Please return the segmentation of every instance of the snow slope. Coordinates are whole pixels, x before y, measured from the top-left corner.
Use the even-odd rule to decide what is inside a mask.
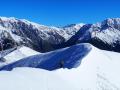
[[[20,46],[22,47],[15,48],[17,49],[9,53],[3,57],[5,61],[4,62],[0,62],[0,67],[4,65],[7,65],[14,62],[27,57],[34,55],[40,54],[40,53],[29,48],[25,46]]]
[[[96,82],[95,80],[96,86],[96,90],[120,90],[120,78],[119,80],[120,71],[117,69],[120,68],[120,62],[119,57],[120,59],[120,53],[117,53],[108,51],[100,50],[94,47],[92,50],[83,60],[84,61],[87,63],[88,63],[92,66],[90,67],[93,68],[95,76],[96,76]],[[90,70],[87,68],[86,68],[87,72],[89,72],[89,74],[92,69]],[[88,79],[90,78],[89,76]]]
[[[82,58],[83,58],[89,53],[91,49],[91,45],[89,44],[79,44],[77,45],[76,45],[62,49],[61,49],[54,51],[46,53],[43,53],[36,55],[21,59],[21,60],[14,62],[11,64],[9,64],[0,68],[0,70],[10,70],[16,67],[32,67],[45,69],[50,70],[54,70],[60,68],[74,68],[79,66],[81,62]],[[15,56],[14,54],[13,56]]]
[[[120,60],[119,62],[120,54],[118,53],[100,50],[92,46],[92,50],[90,51],[88,55],[83,58],[81,64],[78,68],[66,69],[60,69],[52,71],[42,70],[44,69],[26,68],[16,68],[12,70],[14,71],[1,71],[0,74],[0,90],[41,90],[120,90],[120,79],[119,81],[120,71],[119,72],[120,65],[119,67]],[[74,58],[74,55],[73,56]]]

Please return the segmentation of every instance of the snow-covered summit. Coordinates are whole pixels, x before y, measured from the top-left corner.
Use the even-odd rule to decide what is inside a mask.
[[[120,24],[120,18],[109,18],[105,20],[102,22],[102,25],[107,24],[108,26],[112,26]]]
[[[97,26],[97,25],[90,28],[92,30],[93,30],[95,31],[92,31],[91,36],[91,37],[95,39],[93,43],[97,40],[98,40],[102,43],[103,42],[106,46],[106,48],[107,46],[109,50],[118,51],[119,53],[120,49],[120,46],[119,48],[120,44],[120,18],[110,18],[108,19],[107,19],[102,22],[101,21],[101,26]]]
[[[0,20],[7,21],[13,21],[13,22],[17,21],[17,18],[13,17],[9,17],[8,19],[8,17],[4,17],[0,16]]]

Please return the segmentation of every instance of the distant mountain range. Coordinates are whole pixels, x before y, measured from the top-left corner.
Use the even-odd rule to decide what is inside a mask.
[[[83,25],[84,24],[77,24],[76,26],[76,24],[63,27],[64,28],[50,27],[46,26],[37,24],[38,23],[34,23],[23,19],[22,20],[20,19],[12,18],[0,17],[0,50],[3,50],[18,46],[23,45],[33,48],[33,49],[38,51],[40,52],[44,52],[48,51],[53,50],[53,49],[52,45],[57,44],[61,44],[59,43],[65,42],[77,32]]]
[[[22,46],[22,45],[27,46],[37,51],[42,52],[46,52],[61,48],[63,48],[69,46],[74,45],[77,43],[90,43],[96,47],[100,48],[101,49],[112,51],[120,52],[120,18],[110,18],[103,21],[99,23],[93,24],[73,24],[62,27],[50,27],[42,25],[28,21],[23,19],[9,18],[4,17],[0,17],[0,49],[1,51],[15,47]]]

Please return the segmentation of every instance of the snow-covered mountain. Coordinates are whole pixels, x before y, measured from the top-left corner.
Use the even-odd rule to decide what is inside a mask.
[[[83,24],[74,25],[72,26],[61,28],[54,27],[50,27],[42,25],[32,22],[28,21],[24,19],[19,19],[11,17],[12,18],[0,17],[0,50],[3,50],[11,48],[22,45],[24,45],[34,49],[35,50],[36,50],[40,52],[44,52],[49,51],[54,49],[53,45],[55,44],[59,44],[59,43],[67,41],[70,37],[76,33],[82,26]]]
[[[64,60],[65,60],[65,66],[64,69],[57,69],[59,70],[49,71],[41,69],[29,68],[16,68],[9,72],[7,71],[1,71],[0,74],[0,90],[24,90],[28,89],[33,90],[59,90],[119,90],[120,88],[120,79],[119,81],[120,72],[118,69],[120,68],[120,64],[119,66],[120,61],[119,58],[120,58],[120,54],[118,53],[107,51],[101,50],[89,44],[79,44],[77,45],[65,48],[61,50],[58,50],[47,53],[43,53],[43,55],[38,55],[27,58],[23,60],[21,60],[21,62],[14,63],[14,65],[8,65],[11,67],[4,67],[5,70],[16,67],[20,65],[27,66],[31,67],[31,66],[35,67],[41,63],[42,61],[42,67],[46,67],[48,66],[44,66],[49,64],[49,66],[56,67],[56,66],[61,59]],[[65,69],[67,66],[71,65],[72,63],[72,69]],[[80,67],[74,68],[74,64],[76,67],[76,64]],[[27,62],[22,62],[25,60]]]
[[[120,52],[120,18],[110,18],[103,21],[99,23],[93,24],[81,24],[83,23],[77,24],[73,24],[62,27],[54,27],[52,26],[50,27],[42,25],[22,19],[12,18],[0,17],[0,50],[3,50],[19,46],[24,45],[40,52],[44,52],[51,51],[56,49],[61,48],[68,46],[74,45],[77,43],[90,43],[95,46],[101,49],[113,51]]]
[[[120,18],[107,19],[99,23],[93,24],[73,24],[62,27],[50,27],[31,22],[23,19],[0,17],[0,90],[120,90],[120,78],[119,80],[120,72],[119,70],[120,66],[120,53],[116,53],[120,51]],[[13,70],[11,71],[4,71],[6,70]],[[104,51],[108,49],[110,51]],[[117,52],[111,52],[115,50]],[[46,53],[39,53],[44,52]]]
[[[67,43],[65,43],[67,47],[68,46],[73,45],[77,43],[84,43],[82,42],[87,43],[85,42],[90,43],[97,47],[101,49],[113,51],[120,52],[120,18],[115,18],[109,19],[111,18],[107,19],[100,23],[94,24],[88,24],[84,25],[81,29],[80,27],[80,30],[67,41]]]

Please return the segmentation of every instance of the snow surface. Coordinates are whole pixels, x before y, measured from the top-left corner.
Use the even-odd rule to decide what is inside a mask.
[[[108,51],[100,50],[92,46],[92,49],[87,56],[83,58],[81,63],[79,67],[78,68],[66,69],[60,69],[52,71],[42,70],[44,69],[26,68],[16,68],[12,70],[14,71],[1,71],[0,74],[0,90],[120,90],[120,82],[119,78],[120,74],[119,68],[120,68],[119,62],[120,63],[119,57],[120,59],[120,53],[117,53]],[[71,56],[74,57],[75,55]],[[80,53],[79,51],[78,53]]]
[[[22,47],[18,47],[17,49],[10,53],[4,56],[5,62],[0,62],[0,66],[6,65],[14,62],[27,57],[34,55],[40,54],[40,53],[29,48],[25,46],[20,46]]]

